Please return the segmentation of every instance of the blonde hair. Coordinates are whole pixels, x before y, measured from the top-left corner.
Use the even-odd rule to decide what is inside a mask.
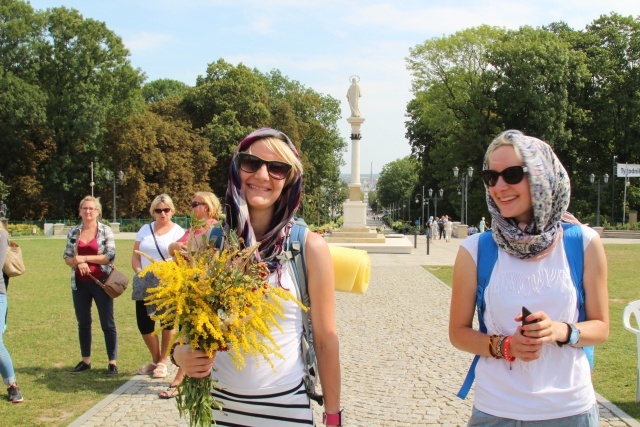
[[[512,138],[520,136],[524,136],[524,134],[517,130],[508,130],[499,134],[491,143],[487,149],[484,160],[485,165],[490,166],[489,157],[499,148],[505,146],[511,146],[514,148],[516,156],[518,160],[523,161],[522,155],[518,147],[513,142]]]
[[[303,167],[300,160],[293,152],[286,142],[278,138],[272,137],[264,137],[266,138],[261,138],[254,142],[262,141],[266,147],[287,163],[291,164],[292,168],[286,178],[285,186],[290,184],[297,177],[302,175],[303,171]],[[249,146],[247,152],[251,154],[251,146]]]
[[[207,210],[209,219],[214,219],[218,220],[222,214],[221,205],[218,199],[213,192],[197,192],[193,195],[203,199],[203,201],[207,207]]]
[[[88,202],[92,202],[94,203],[99,214],[100,216],[102,213],[102,206],[100,202],[99,197],[95,197],[87,195],[80,201],[79,206],[79,210],[81,210],[83,206],[84,203]]]
[[[154,211],[158,204],[163,203],[169,206],[170,209],[172,214],[175,214],[175,207],[173,202],[170,196],[164,193],[159,195],[152,201],[149,211],[150,214],[153,218]]]

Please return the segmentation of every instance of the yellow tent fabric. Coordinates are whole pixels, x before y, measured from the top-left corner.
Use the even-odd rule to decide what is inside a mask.
[[[335,285],[336,291],[364,294],[367,289],[369,284],[371,267],[369,255],[366,251],[331,245],[329,247],[334,267]]]

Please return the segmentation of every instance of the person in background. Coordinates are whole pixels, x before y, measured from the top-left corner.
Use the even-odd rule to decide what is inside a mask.
[[[178,240],[185,234],[185,230],[171,220],[176,210],[172,200],[167,194],[161,194],[152,201],[149,212],[154,219],[150,224],[143,225],[137,233],[132,256],[132,266],[136,275],[152,262],[137,252],[141,251],[156,261],[165,261],[171,259],[171,255],[169,251],[169,245]],[[173,327],[163,328],[161,341],[154,333],[155,327],[155,322],[152,318],[143,300],[147,288],[158,285],[157,278],[150,273],[141,281],[134,279],[134,291],[131,298],[136,298],[136,315],[138,328],[151,354],[152,361],[138,370],[139,375],[151,374],[155,378],[164,378],[167,374],[167,354],[174,332]],[[147,285],[144,289],[136,289],[136,283]],[[139,290],[141,295],[137,296]]]
[[[5,330],[5,320],[8,304],[5,282],[5,275],[3,274],[0,280],[0,374],[7,389],[9,403],[18,403],[23,401],[23,397],[17,383],[13,363],[10,355],[4,343],[3,338]],[[0,265],[4,266],[7,250],[9,246],[9,235],[2,222],[0,222]]]
[[[283,243],[291,231],[294,216],[300,204],[302,188],[302,165],[297,150],[285,134],[273,129],[260,129],[247,136],[239,145],[232,160],[226,198],[226,215],[223,226],[236,229],[238,236],[243,238],[247,246],[259,241],[258,259],[268,264],[270,270],[269,285],[282,287],[297,296],[297,287],[292,277],[290,263],[281,264],[279,258],[283,251]],[[224,414],[216,410],[214,417],[219,426],[242,425],[260,427],[282,425],[313,425],[313,412],[303,379],[305,374],[302,356],[302,310],[294,301],[287,301],[282,303],[286,310],[285,318],[278,320],[285,333],[279,332],[275,327],[271,331],[284,358],[271,358],[275,368],[249,357],[245,357],[246,367],[238,371],[227,352],[218,352],[215,358],[208,358],[202,350],[192,351],[189,345],[178,345],[174,351],[174,358],[190,377],[199,378],[212,375],[218,382],[213,394],[223,405]],[[306,263],[314,344],[324,399],[325,425],[341,425],[339,343],[335,320],[335,286],[331,256],[324,238],[314,233],[308,233],[305,243]]]
[[[85,196],[81,201],[79,207],[79,214],[82,220],[81,224],[72,228],[68,233],[66,246],[63,257],[65,262],[71,269],[71,285],[74,308],[77,321],[81,354],[82,359],[70,372],[76,374],[91,369],[92,321],[92,303],[95,302],[104,336],[108,358],[107,375],[118,375],[117,365],[118,339],[114,315],[114,302],[106,293],[88,274],[92,275],[99,280],[105,280],[111,272],[111,265],[114,261],[116,254],[115,239],[111,228],[99,221],[102,209],[99,199],[91,196]]]
[[[452,226],[453,228],[452,222],[452,218],[447,215],[445,215],[445,238],[446,242],[450,242],[450,240],[452,236]]]
[[[197,221],[202,222],[191,226],[187,232],[176,242],[169,244],[169,252],[175,259],[177,252],[197,251],[203,248],[203,237],[208,236],[208,232],[218,221],[222,212],[219,200],[214,193],[208,192],[196,192],[192,198],[191,207],[194,217]],[[176,397],[178,393],[177,387],[181,384],[185,374],[183,369],[179,368],[176,374],[167,389],[159,392],[159,397],[163,399],[168,399]]]
[[[476,307],[478,246],[482,232],[462,241],[454,266],[449,328],[450,342],[458,349],[481,356],[475,368],[475,398],[469,426],[515,426],[531,424],[537,426],[599,426],[599,417],[588,357],[582,347],[603,343],[609,336],[609,315],[607,281],[607,261],[601,240],[594,230],[579,223],[567,210],[570,199],[570,181],[567,173],[550,146],[545,142],[517,131],[504,131],[487,148],[482,176],[486,189],[486,199],[492,222],[492,237],[498,248],[497,260],[483,295],[485,334],[472,328]],[[583,273],[586,320],[579,320],[578,293],[573,283],[563,239],[563,222],[576,224],[582,235],[580,241],[584,255]],[[533,312],[522,317],[523,306]]]
[[[478,229],[480,233],[483,233],[485,230],[486,222],[485,224],[485,219],[486,218],[482,217],[480,222],[479,223]]]

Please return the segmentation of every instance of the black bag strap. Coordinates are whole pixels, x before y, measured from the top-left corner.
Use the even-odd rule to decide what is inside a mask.
[[[163,261],[167,261],[166,260],[161,251],[157,242],[155,234],[152,225],[150,224],[152,223],[148,224],[151,231],[152,236],[156,247],[159,253],[163,260]]]

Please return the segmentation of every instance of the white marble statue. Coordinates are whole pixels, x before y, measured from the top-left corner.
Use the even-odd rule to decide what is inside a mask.
[[[359,99],[362,95],[361,89],[358,83],[360,77],[355,76],[351,76],[351,85],[348,90],[347,97],[351,111],[351,117],[361,117],[359,106]]]

